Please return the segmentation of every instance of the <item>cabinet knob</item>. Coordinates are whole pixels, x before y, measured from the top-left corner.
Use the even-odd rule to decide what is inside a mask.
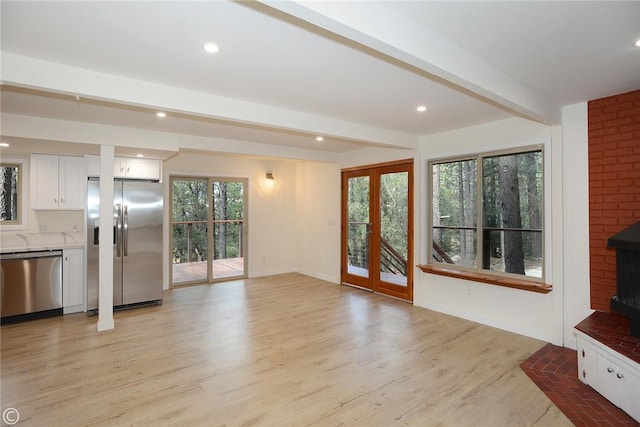
[[[608,367],[607,370],[608,373],[613,373],[614,371],[614,369],[610,367]]]
[[[583,378],[586,378],[586,370],[583,369],[582,374]]]
[[[616,375],[618,379],[623,379],[624,377],[624,375],[620,373],[616,373],[618,374]]]
[[[585,352],[583,348],[582,350],[581,354],[582,352],[582,356],[584,359],[585,355]]]
[[[57,198],[54,198],[54,203],[58,203],[57,200]]]
[[[60,202],[64,204],[64,198],[63,200],[61,197]]]

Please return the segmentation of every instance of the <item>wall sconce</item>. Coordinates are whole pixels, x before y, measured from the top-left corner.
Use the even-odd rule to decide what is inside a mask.
[[[275,178],[272,172],[267,172],[266,175],[266,179],[271,181],[275,180]]]

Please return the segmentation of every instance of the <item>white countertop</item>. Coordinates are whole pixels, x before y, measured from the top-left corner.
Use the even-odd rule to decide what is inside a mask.
[[[10,235],[4,234],[0,236],[0,252],[16,252],[40,250],[66,249],[77,248],[83,248],[85,245],[85,240],[84,233],[80,232],[48,232],[44,233],[32,233],[12,234]]]

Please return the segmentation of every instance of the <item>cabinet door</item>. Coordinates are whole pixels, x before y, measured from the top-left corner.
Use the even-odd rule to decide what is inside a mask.
[[[43,155],[35,154],[31,156],[31,205],[32,209],[58,209],[58,183],[59,177],[58,156]]]
[[[626,412],[637,421],[640,422],[640,378],[629,371],[619,367],[619,369],[616,375],[618,377],[619,383],[620,408]]]
[[[79,157],[73,157],[61,156],[59,159],[59,209],[84,209],[86,194],[86,188],[85,163],[83,158]]]
[[[124,178],[127,176],[126,169],[127,171],[126,163],[126,159],[121,157],[115,157],[114,160],[114,166],[113,170],[114,178]]]
[[[617,377],[618,367],[610,359],[600,354],[598,356],[598,392],[617,406],[620,406],[619,381]]]
[[[125,168],[126,166],[126,175],[128,178],[145,179],[160,179],[159,161],[151,159],[130,158],[126,158]]]
[[[100,157],[93,155],[85,155],[87,170],[87,177],[100,177]]]
[[[598,364],[597,353],[593,347],[587,343],[578,335],[577,340],[578,371],[579,379],[584,383],[589,385],[597,390],[598,388]]]
[[[82,311],[84,303],[83,266],[83,249],[65,249],[63,252],[63,304],[65,313],[78,311]]]

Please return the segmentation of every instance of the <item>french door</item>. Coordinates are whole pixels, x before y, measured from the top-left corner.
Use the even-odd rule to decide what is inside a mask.
[[[413,160],[402,161],[342,170],[342,234],[341,279],[342,283],[407,300],[412,302],[413,294]]]
[[[247,180],[234,178],[180,177],[171,177],[171,212],[172,266],[171,283],[175,285],[218,281],[246,277],[247,265],[247,257],[246,232],[247,228],[245,211]]]

